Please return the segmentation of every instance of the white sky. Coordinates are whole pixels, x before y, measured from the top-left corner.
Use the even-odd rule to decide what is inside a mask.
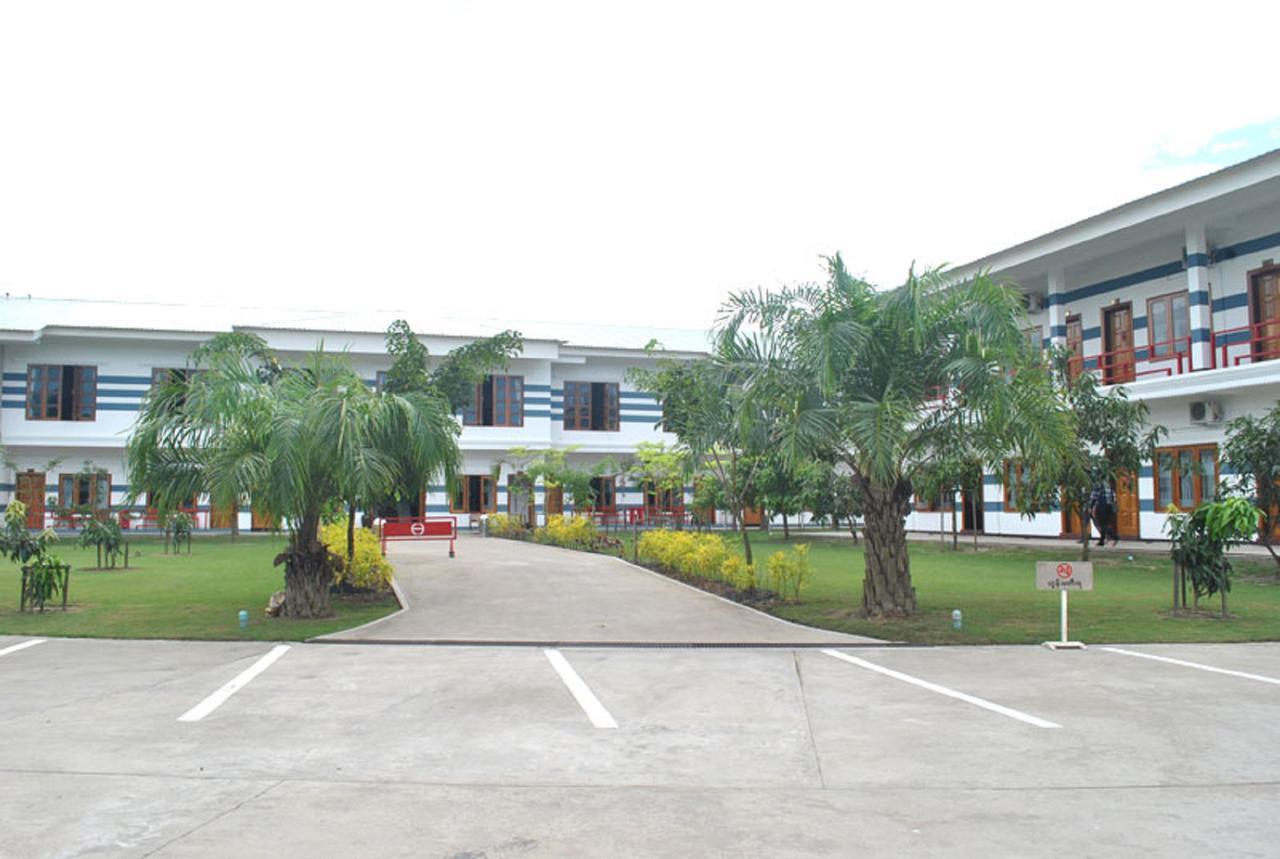
[[[852,268],[890,286],[912,261],[959,263],[1280,144],[1274,51],[1280,3],[863,4],[847,3],[513,3],[31,2],[0,4],[0,292],[281,306],[399,308],[457,316],[598,321],[705,328],[727,290],[817,278],[820,255],[840,249]]]

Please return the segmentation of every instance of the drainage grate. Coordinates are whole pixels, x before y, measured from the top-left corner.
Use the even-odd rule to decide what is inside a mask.
[[[470,647],[559,649],[574,648],[615,649],[756,649],[767,650],[824,649],[828,648],[843,649],[916,648],[932,646],[902,642],[811,642],[789,643],[763,642],[695,642],[593,641],[527,640],[517,641],[480,639],[474,640],[431,639],[423,640],[383,639],[351,639],[317,638],[305,642],[313,644],[352,645],[386,645],[428,647]]]

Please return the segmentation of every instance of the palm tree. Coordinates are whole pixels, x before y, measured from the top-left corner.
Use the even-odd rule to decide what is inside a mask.
[[[345,356],[314,352],[301,367],[263,373],[262,355],[231,349],[204,356],[206,367],[186,380],[183,391],[148,398],[126,449],[131,486],[149,488],[163,506],[206,488],[215,498],[249,488],[256,506],[289,529],[289,545],[274,561],[285,566],[285,615],[314,618],[330,614],[329,589],[338,559],[319,541],[319,528],[325,512],[389,491],[399,478],[421,488],[442,471],[450,477],[458,463],[457,426],[444,399],[424,393],[379,394],[369,390]]]
[[[849,274],[839,255],[829,259],[826,284],[732,295],[718,328],[720,354],[742,366],[748,393],[779,418],[772,428],[774,448],[793,458],[833,456],[846,465],[864,503],[866,541],[863,609],[869,616],[913,614],[917,606],[906,542],[905,517],[911,508],[912,480],[949,438],[961,433],[979,440],[984,461],[1015,457],[1029,463],[1053,461],[1071,435],[1069,416],[1058,405],[1046,367],[1022,334],[1023,315],[1019,293],[982,275],[956,285],[943,270],[912,271],[902,286],[882,292]]]

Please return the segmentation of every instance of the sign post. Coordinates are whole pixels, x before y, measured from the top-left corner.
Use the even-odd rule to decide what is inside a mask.
[[[1038,590],[1057,590],[1060,594],[1060,639],[1056,641],[1046,641],[1043,645],[1051,649],[1085,649],[1083,642],[1068,640],[1068,591],[1088,591],[1093,589],[1093,567],[1091,562],[1069,561],[1041,561],[1036,563],[1036,586]]]

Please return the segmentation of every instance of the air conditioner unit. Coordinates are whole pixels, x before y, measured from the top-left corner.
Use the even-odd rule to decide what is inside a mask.
[[[1042,296],[1036,293],[1025,293],[1023,297],[1027,313],[1033,313],[1042,310],[1044,306]]]
[[[1205,401],[1192,401],[1189,408],[1190,422],[1194,424],[1217,424],[1221,422],[1223,414],[1221,404],[1215,401]]]

